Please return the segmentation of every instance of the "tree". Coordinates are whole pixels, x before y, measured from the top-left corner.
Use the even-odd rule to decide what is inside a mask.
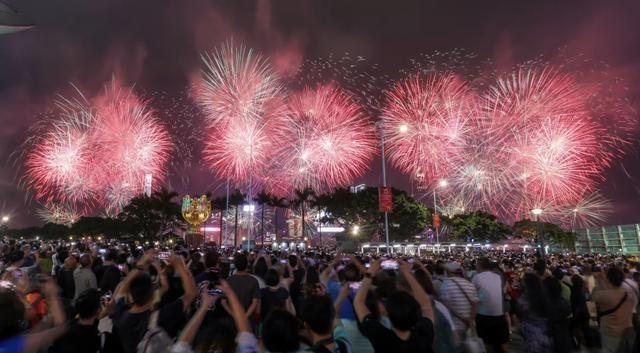
[[[139,234],[148,239],[154,239],[159,232],[161,227],[161,218],[154,208],[154,202],[151,197],[142,194],[135,197],[126,205],[118,216],[121,221],[127,222],[135,234]]]
[[[540,222],[542,225],[542,229],[544,238],[549,240],[552,244],[556,244],[563,248],[573,249],[575,245],[575,240],[576,236],[575,233],[565,231],[558,225],[546,222]],[[537,238],[539,227],[539,223],[528,219],[524,219],[515,223],[513,227],[513,234],[518,237],[525,239],[533,243],[537,242]]]
[[[235,189],[233,193],[229,196],[229,205],[233,205],[235,209],[234,228],[234,247],[237,247],[238,233],[238,218],[239,206],[245,201],[246,195],[242,193],[239,189]]]
[[[219,244],[221,247],[223,240],[223,218],[224,212],[227,208],[227,201],[226,197],[219,197],[211,200],[212,205],[212,209],[220,211],[219,212],[219,232],[220,236],[219,240]]]
[[[168,231],[175,232],[176,229],[185,229],[185,224],[181,216],[181,205],[174,200],[178,197],[178,192],[169,192],[165,187],[153,193],[151,202],[152,210],[156,213],[159,224],[160,239],[162,242],[164,234]]]
[[[264,240],[265,236],[264,227],[264,217],[265,205],[269,204],[272,198],[272,195],[264,191],[259,192],[253,200],[259,204],[261,208],[261,245],[264,246]]]
[[[305,236],[305,219],[306,203],[312,200],[315,195],[315,193],[313,189],[309,187],[305,187],[302,191],[297,189],[294,191],[295,195],[294,199],[290,201],[295,207],[300,207],[301,211],[302,237],[303,239]]]
[[[499,241],[505,239],[511,232],[510,227],[498,221],[494,215],[480,211],[476,211],[466,214],[461,214],[453,216],[447,221],[451,228],[451,234],[454,239],[465,241],[469,238],[481,241]]]
[[[277,242],[278,228],[279,224],[278,215],[278,210],[281,208],[285,208],[289,207],[289,201],[285,198],[274,196],[272,196],[269,202],[269,204],[274,210],[274,242]]]
[[[325,215],[321,221],[336,223],[344,227],[346,232],[352,231],[354,226],[358,225],[358,238],[368,240],[382,234],[384,214],[379,211],[377,187],[368,187],[361,191],[353,194],[349,189],[339,188],[330,193],[317,196],[314,203],[318,207],[325,208]],[[432,213],[427,207],[413,199],[404,191],[392,189],[394,205],[393,212],[389,213],[390,240],[405,240],[423,232],[429,223]]]

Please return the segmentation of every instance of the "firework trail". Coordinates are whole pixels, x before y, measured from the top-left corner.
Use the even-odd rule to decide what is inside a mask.
[[[317,190],[322,190],[341,185],[345,185],[366,171],[377,149],[377,145],[374,128],[361,108],[350,96],[334,85],[322,85],[315,88],[306,88],[289,98],[288,113],[277,134],[278,148],[274,161],[278,163],[278,168],[286,174],[286,179],[295,187],[300,188],[311,186]]]
[[[38,217],[43,221],[48,223],[61,224],[69,226],[76,222],[81,216],[78,212],[71,208],[62,205],[54,204],[47,204],[42,208],[37,211]]]

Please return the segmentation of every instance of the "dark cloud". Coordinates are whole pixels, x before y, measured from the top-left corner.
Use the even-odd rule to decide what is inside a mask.
[[[640,27],[637,23],[640,2],[632,0],[539,1],[309,0],[15,0],[10,3],[37,26],[29,31],[0,37],[0,158],[6,162],[0,168],[0,211],[14,211],[17,226],[35,223],[33,203],[25,204],[25,192],[16,186],[16,170],[8,157],[25,138],[27,130],[41,113],[46,112],[56,94],[70,92],[69,82],[74,82],[90,93],[97,93],[114,74],[152,96],[158,92],[166,92],[162,97],[183,95],[199,66],[199,53],[230,39],[257,48],[269,55],[278,71],[289,76],[307,59],[347,51],[379,64],[386,73],[394,74],[408,65],[408,59],[424,52],[465,48],[483,58],[491,58],[497,68],[505,68],[541,55],[554,59],[562,46],[562,55],[588,58],[593,62],[605,61],[611,65],[610,72],[628,81],[630,99],[635,103],[640,95],[640,68]],[[611,222],[638,222],[635,210],[640,206],[636,179],[640,177],[637,153],[624,159],[628,174],[615,167],[609,172],[609,182],[603,189],[619,206]],[[178,175],[173,175],[169,182],[183,192],[214,188],[219,184],[198,166],[197,150],[193,160],[174,170],[175,174],[189,174],[189,184]],[[409,188],[409,183],[405,177],[392,171],[391,183]],[[372,184],[378,183],[378,173],[372,172],[361,179]],[[377,160],[371,168],[376,172],[380,166]],[[161,109],[167,103],[153,102]]]

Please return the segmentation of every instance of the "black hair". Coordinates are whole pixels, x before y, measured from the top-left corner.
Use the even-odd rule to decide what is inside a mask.
[[[490,260],[486,257],[482,257],[478,259],[476,263],[476,269],[479,267],[484,270],[491,270],[491,264]]]
[[[87,319],[97,314],[100,307],[100,292],[96,289],[90,288],[81,293],[75,301],[74,306],[75,310],[81,319]]]
[[[219,254],[215,252],[211,251],[210,251],[205,254],[204,262],[206,268],[215,268],[218,264],[219,258]]]
[[[394,328],[401,331],[410,331],[419,320],[421,311],[419,303],[409,293],[402,291],[398,291],[388,296],[385,305],[389,318]]]
[[[358,268],[355,264],[350,262],[351,263],[346,264],[343,270],[343,272],[344,280],[348,282],[356,282],[361,280],[361,277],[360,272]]]
[[[622,284],[624,280],[624,273],[617,267],[611,266],[607,271],[606,276],[609,282],[616,287],[620,287]]]
[[[553,277],[554,277],[559,280],[561,280],[564,278],[565,274],[564,271],[560,268],[558,267],[554,269],[552,273]]]
[[[332,301],[328,296],[324,295],[322,296],[315,295],[308,297],[304,304],[301,315],[302,319],[309,329],[317,334],[321,335],[330,333],[332,329],[335,312]]]
[[[268,267],[265,258],[261,257],[259,258],[258,258],[254,265],[253,271],[255,275],[259,277],[264,279],[267,273]]]
[[[562,287],[560,280],[554,277],[546,277],[543,281],[543,285],[546,292],[550,300],[551,299],[557,299],[562,297]]]
[[[272,286],[270,287],[276,286],[278,285],[280,281],[280,277],[278,271],[274,269],[269,269],[267,272],[265,278],[264,276],[265,284],[268,286]]]
[[[295,316],[284,310],[276,309],[271,311],[264,321],[263,324],[262,338],[266,349],[271,352],[295,352],[299,350],[300,344],[300,339],[298,333],[300,326],[298,321]]]
[[[108,249],[104,255],[104,260],[106,261],[110,261],[115,262],[117,257],[117,252],[111,249]]]
[[[539,259],[534,263],[533,268],[537,275],[541,277],[545,274],[546,270],[546,263],[544,260],[540,259]]]
[[[7,338],[18,335],[22,329],[24,317],[24,313],[25,307],[18,297],[12,292],[4,291],[0,293],[0,311],[2,314],[2,320],[0,320],[0,342]]]
[[[152,299],[153,295],[152,281],[149,275],[145,273],[140,273],[131,281],[130,286],[130,291],[133,301],[136,305],[141,306],[146,304]]]
[[[539,277],[535,274],[531,273],[525,273],[523,280],[525,292],[525,295],[529,303],[531,310],[538,315],[542,317],[546,317],[548,312],[548,303],[546,295],[542,287],[541,281]]]
[[[289,265],[293,268],[294,267],[297,265],[298,261],[297,257],[294,255],[289,255],[288,258]]]
[[[233,262],[235,267],[237,271],[246,271],[246,270],[248,266],[248,261],[247,256],[241,253],[239,253],[234,256]]]

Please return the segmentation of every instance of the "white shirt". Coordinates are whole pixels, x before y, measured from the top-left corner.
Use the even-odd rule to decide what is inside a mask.
[[[478,292],[479,303],[478,306],[478,314],[488,316],[504,316],[502,282],[500,276],[492,271],[485,271],[477,274],[473,277],[472,282],[475,286]]]

